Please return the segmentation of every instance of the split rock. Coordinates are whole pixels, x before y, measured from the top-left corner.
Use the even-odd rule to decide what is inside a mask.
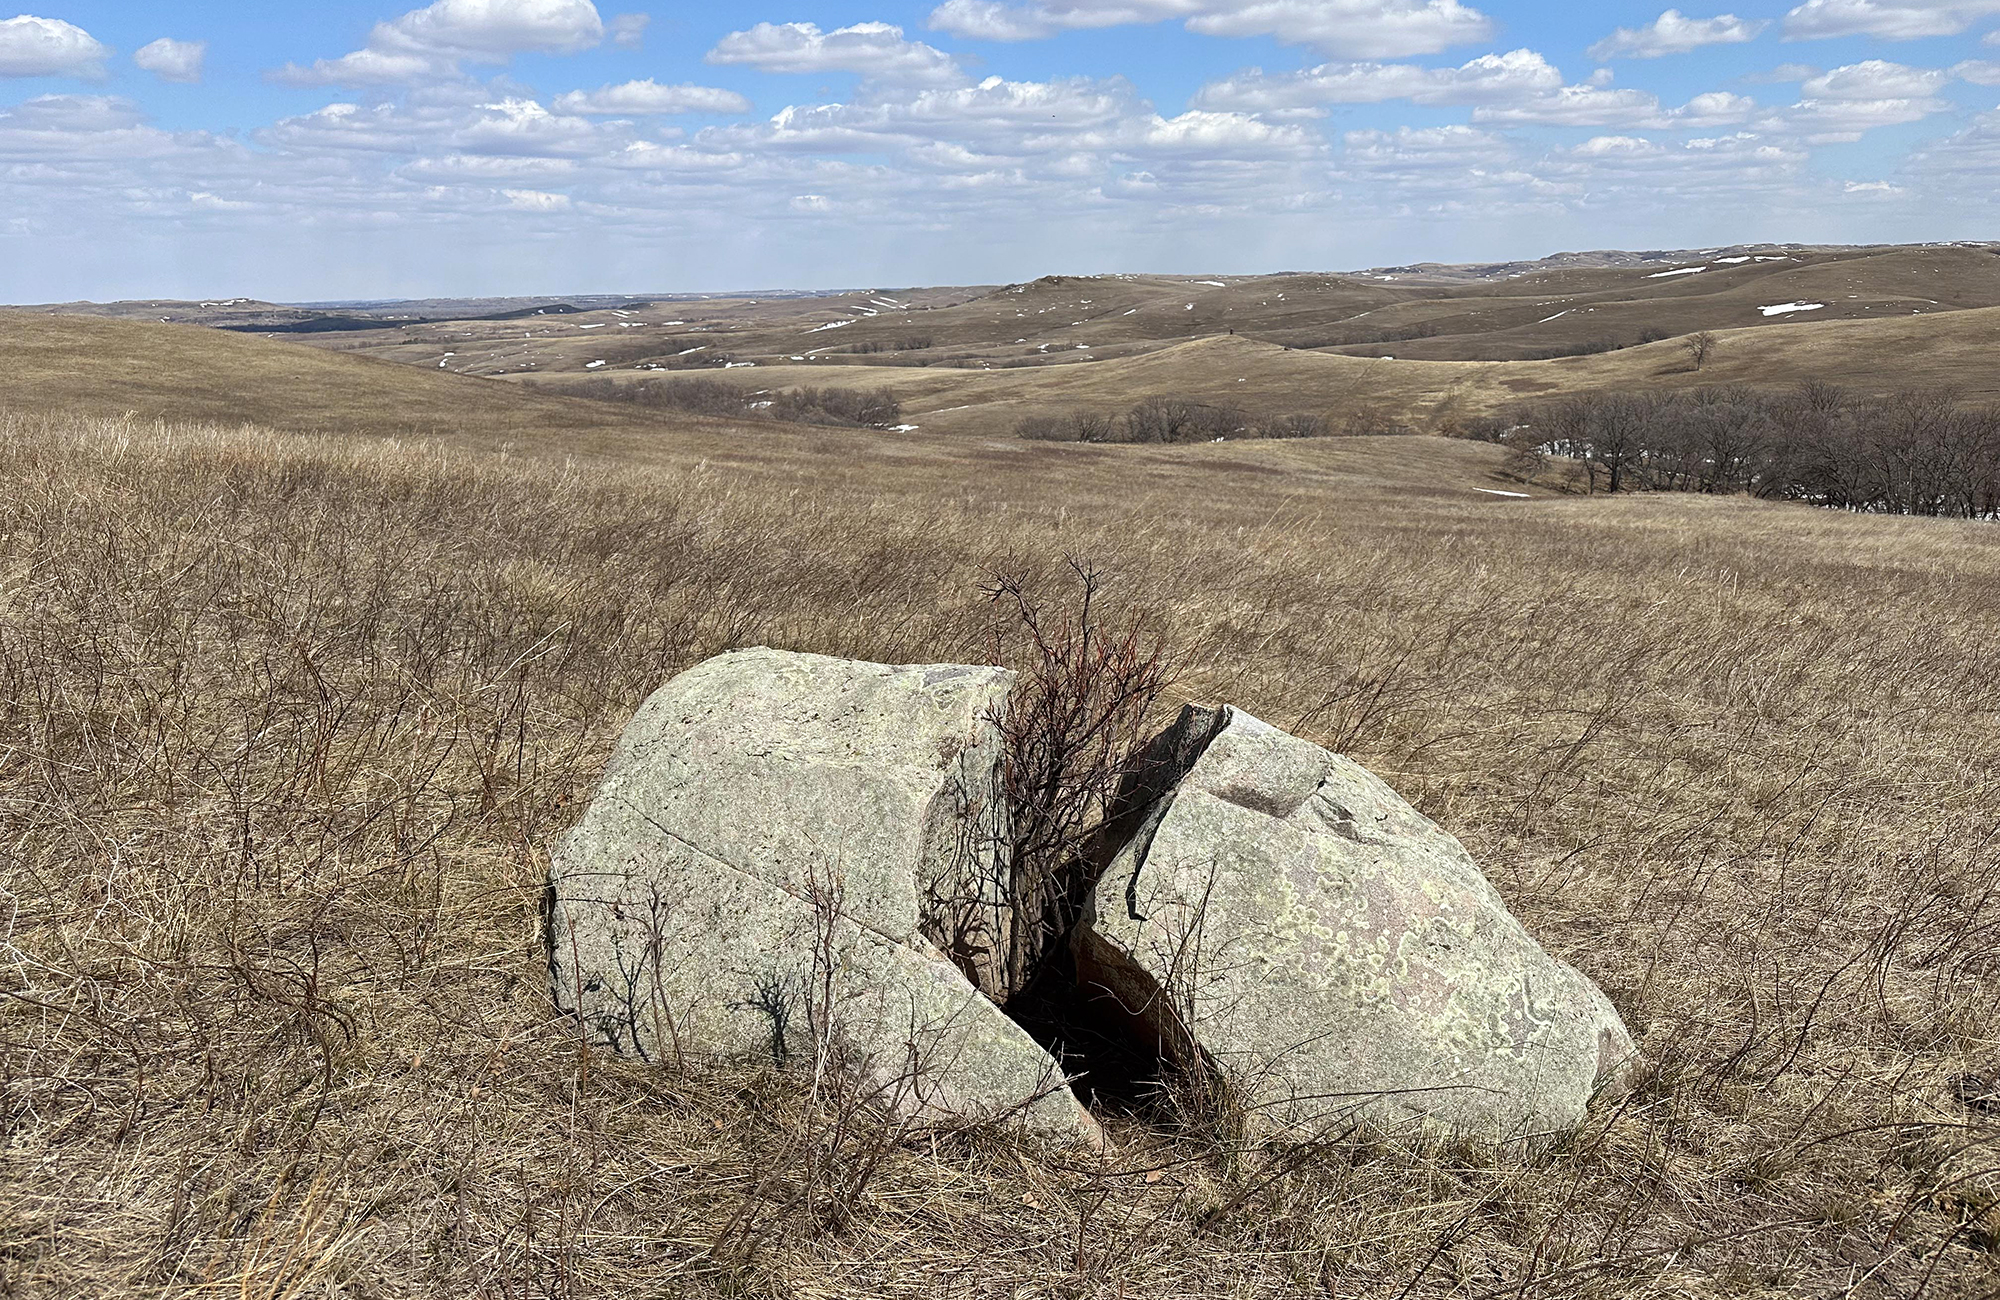
[[[1072,941],[1081,980],[1114,997],[1167,1054],[1220,1072],[1257,1131],[1311,1131],[1356,1122],[1385,1130],[1418,1129],[1492,1140],[1535,1137],[1576,1127],[1596,1090],[1621,1084],[1636,1057],[1631,1039],[1611,1004],[1590,980],[1545,952],[1522,928],[1461,845],[1356,763],[1228,707],[1190,711],[1149,749],[1110,829],[1117,850]]]

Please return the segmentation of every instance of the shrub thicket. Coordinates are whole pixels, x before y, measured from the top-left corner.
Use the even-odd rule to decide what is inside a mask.
[[[1950,394],[1909,392],[1880,397],[1855,397],[1827,384],[1811,383],[1779,395],[1737,386],[1705,388],[1683,393],[1582,395],[1467,425],[1463,435],[1516,447],[1518,468],[1534,471],[1543,457],[1565,457],[1583,465],[1587,488],[1698,492],[1738,492],[1860,511],[1926,516],[1993,518],[2000,514],[2000,410],[1968,406]]]
[[[1183,443],[1235,438],[1294,438],[1326,436],[1331,430],[1324,416],[1300,412],[1255,416],[1234,405],[1207,403],[1182,396],[1153,396],[1136,403],[1121,415],[1080,407],[1057,414],[1029,416],[1016,425],[1017,436],[1031,440],[1097,443]],[[1348,432],[1372,432],[1381,430],[1351,428]]]
[[[537,384],[541,388],[592,400],[615,401],[724,417],[762,417],[798,423],[858,427],[889,427],[901,421],[901,405],[892,390],[808,387],[758,392],[715,379],[652,379],[623,384],[608,377],[594,377],[561,385]]]

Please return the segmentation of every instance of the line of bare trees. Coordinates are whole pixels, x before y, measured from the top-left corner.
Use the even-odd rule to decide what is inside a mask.
[[[1229,403],[1212,403],[1181,396],[1149,396],[1121,413],[1078,407],[1056,414],[1029,416],[1016,424],[1016,436],[1035,440],[1098,443],[1178,443],[1247,438],[1277,439],[1376,434],[1403,434],[1411,431],[1395,413],[1365,402],[1329,412],[1254,411]]]
[[[627,383],[599,376],[574,381],[529,380],[529,387],[566,396],[673,409],[728,418],[754,417],[817,425],[869,427],[892,427],[901,420],[902,405],[892,390],[880,387],[870,389],[808,386],[792,389],[754,391],[715,379],[651,379]]]
[[[1588,489],[1750,493],[1763,498],[1796,500],[1859,511],[1960,518],[2000,518],[2000,409],[1969,405],[1950,393],[1912,392],[1862,398],[1825,383],[1811,382],[1777,395],[1737,386],[1665,394],[1602,393],[1567,398],[1467,427],[1466,434],[1510,445],[1518,472],[1540,474],[1551,456],[1567,458],[1582,466]]]

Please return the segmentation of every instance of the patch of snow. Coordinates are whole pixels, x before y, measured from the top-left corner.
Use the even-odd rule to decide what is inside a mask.
[[[748,368],[756,366],[755,362],[744,361],[742,362],[726,362],[723,368],[727,369],[736,368]]]
[[[890,431],[905,432],[916,431],[921,427],[913,424],[900,424],[895,426],[890,426]]]
[[[1751,256],[1740,256],[1721,258],[1715,259],[1716,263],[1730,265],[1740,264],[1752,261]]]
[[[1823,309],[1826,304],[1822,303],[1811,303],[1800,301],[1761,307],[1759,309],[1762,315],[1769,317],[1790,313]]]
[[[1125,317],[1136,313],[1138,309],[1134,308],[1124,313]]]
[[[1532,494],[1493,489],[1472,489],[1478,492],[1512,498],[1518,498],[1529,499]]]
[[[1547,323],[1568,314],[1568,309],[1564,310],[1544,319],[1536,323]]]
[[[701,351],[706,350],[709,345],[699,345],[676,354],[679,356],[686,356]]]
[[[1194,310],[1194,303],[1187,303],[1185,310]]]
[[[599,359],[586,364],[585,369],[594,369],[601,368],[607,365],[607,361]]]
[[[1706,265],[1681,268],[1650,274],[1644,278],[1664,278],[1702,272],[1710,268]]]
[[[1228,287],[1225,282],[1203,280],[1194,282],[1202,285],[1216,287]]]
[[[803,332],[821,332],[846,327],[856,322],[852,320],[840,320],[830,322],[810,328]]]

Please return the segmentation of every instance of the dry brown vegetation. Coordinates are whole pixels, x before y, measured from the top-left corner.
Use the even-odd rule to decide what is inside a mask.
[[[890,386],[901,401],[903,418],[931,433],[996,434],[1011,431],[1024,419],[1062,417],[1081,410],[1116,419],[1145,397],[1166,397],[1226,407],[1246,402],[1324,418],[1335,429],[1404,427],[1425,432],[1448,431],[1456,422],[1504,411],[1524,402],[1581,393],[1675,392],[1722,384],[1781,390],[1814,380],[1872,396],[1909,388],[1956,391],[1981,404],[2000,399],[2000,375],[1989,362],[2000,333],[2000,307],[1923,317],[1790,323],[1717,331],[1711,358],[1696,372],[1678,338],[1561,360],[1492,362],[1387,359],[1291,349],[1241,336],[1204,337],[1160,346],[1142,354],[1008,370],[839,368],[779,363],[710,374],[711,381],[761,391],[840,382],[857,387]]]
[[[1298,349],[1328,349],[1354,356],[1465,362],[1580,356],[1710,330],[1752,335],[1769,328],[1791,333],[1776,355],[1800,351],[1798,324],[1908,321],[1913,315],[1946,336],[1972,327],[1943,321],[1958,311],[2000,306],[2000,257],[1993,246],[1792,248],[1639,255],[1587,254],[1540,264],[1397,268],[1393,273],[1304,273],[1261,276],[1136,275],[1054,276],[1004,287],[865,290],[826,296],[581,304],[539,317],[532,302],[399,304],[394,313],[428,316],[423,322],[382,320],[376,329],[338,309],[330,332],[290,334],[313,345],[484,374],[599,372],[720,366],[726,359],[768,365],[804,361],[807,369],[1036,369],[1134,357],[1196,338],[1235,337]],[[130,304],[92,309],[153,321],[163,315],[253,330],[294,313],[268,305]],[[1835,377],[1803,358],[1804,371],[1777,370],[1769,382]],[[1766,314],[1764,307],[1811,303],[1811,310]],[[1959,384],[1984,382],[1972,365]],[[1860,369],[1873,369],[1873,359],[1857,348]]]
[[[84,413],[253,424],[286,430],[406,436],[461,435],[495,448],[531,435],[545,442],[552,430],[604,437],[643,428],[651,422],[620,406],[575,400],[452,374],[185,325],[139,324],[126,321],[0,311],[0,399],[15,409],[60,409]]]
[[[1502,500],[1465,492],[1499,453],[1421,438],[1239,447],[951,450],[836,433],[771,434],[754,456],[718,433],[606,465],[102,418],[0,417],[0,952],[0,1087],[8,1139],[0,1188],[0,1292],[24,1295],[927,1296],[1990,1296],[2000,1282],[2000,958],[2000,533],[1989,526],[1863,517],[1716,497]],[[1180,696],[1232,702],[1365,761],[1467,843],[1534,934],[1604,985],[1655,1063],[1644,1087],[1553,1152],[1405,1151],[1344,1134],[1292,1149],[1238,1149],[1194,1128],[1109,1116],[1117,1147],[1103,1159],[1031,1150],[982,1132],[880,1146],[850,1117],[815,1115],[799,1082],[735,1062],[648,1069],[586,1056],[548,1002],[539,910],[549,837],[574,819],[619,726],[664,677],[720,649],[758,643],[892,661],[983,659],[997,618],[981,590],[1000,571],[1055,593],[1073,553],[1105,571],[1107,610],[1181,646]]]

